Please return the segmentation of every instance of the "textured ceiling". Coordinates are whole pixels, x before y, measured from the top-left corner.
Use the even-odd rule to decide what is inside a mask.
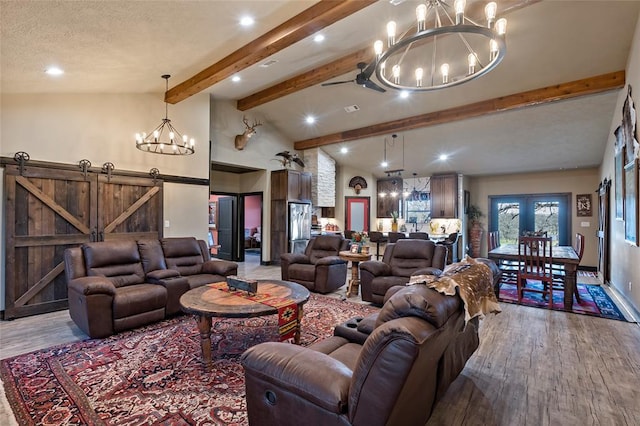
[[[1,28],[1,93],[114,93],[163,92],[165,83],[158,76],[171,72],[170,86],[174,86],[305,9],[316,2],[285,1],[2,1],[0,10]],[[393,90],[382,94],[351,84],[327,87],[315,86],[246,111],[247,115],[266,121],[294,141],[356,128],[625,69],[640,5],[640,1],[541,1],[508,14],[507,56],[497,69],[474,82],[442,91],[413,95],[402,101]],[[564,169],[599,166],[607,140],[618,92],[614,91],[400,133],[395,146],[387,149],[391,169],[404,168],[406,176],[452,171],[473,175]],[[240,99],[283,80],[364,47],[380,36],[387,19],[413,15],[416,2],[408,1],[396,7],[382,0],[321,31],[327,37],[322,44],[315,44],[310,37],[273,55],[275,64],[265,69],[257,64],[241,72],[241,85],[225,80],[206,90],[218,99]],[[354,163],[383,177],[381,162],[384,136],[346,143],[351,153],[339,154],[340,144],[323,147],[339,164]],[[67,71],[62,78],[52,79],[41,71],[55,62]],[[256,17],[256,25],[249,29],[239,28],[236,23],[244,12]],[[311,128],[302,122],[306,113],[317,115],[318,122]],[[361,110],[348,115],[343,107],[357,104]],[[435,161],[440,152],[452,155],[446,163]],[[333,81],[355,78],[356,70]],[[404,165],[401,159],[404,140]]]

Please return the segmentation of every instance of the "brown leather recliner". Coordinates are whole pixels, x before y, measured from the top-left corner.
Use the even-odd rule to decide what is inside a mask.
[[[246,395],[249,424],[262,426],[313,425],[356,425],[369,426],[386,425],[423,426],[428,419],[436,402],[463,368],[466,361],[478,347],[477,317],[465,325],[462,304],[459,296],[444,296],[422,284],[402,288],[386,302],[377,317],[374,329],[364,342],[358,343],[341,336],[335,336],[306,347],[272,342],[259,344],[247,350],[240,358],[245,371]]]
[[[87,243],[81,246],[65,250],[65,271],[67,279],[69,312],[72,319],[82,331],[93,338],[102,338],[121,331],[141,326],[164,319],[167,300],[167,292],[163,286],[147,282],[136,240],[116,240],[114,241]]]
[[[296,253],[285,253],[281,255],[281,272],[283,280],[295,282],[303,285],[311,291],[321,293],[329,293],[345,285],[347,272],[347,262],[338,256],[339,251],[349,250],[350,241],[336,235],[320,235],[311,239],[306,248],[304,254]]]
[[[440,275],[445,266],[447,251],[446,246],[438,245],[428,240],[402,239],[394,243],[387,244],[382,261],[373,260],[360,263],[360,284],[362,300],[382,305],[387,290],[394,286],[403,285],[409,282],[411,276],[417,274],[427,274]]]
[[[93,338],[102,338],[118,332],[155,322],[181,311],[179,302],[180,296],[190,289],[206,283],[222,281],[229,275],[237,273],[237,263],[210,259],[204,241],[189,238],[170,238],[162,240],[118,240],[88,243],[65,250],[64,256],[70,316],[80,329]],[[165,256],[162,245],[167,247]]]

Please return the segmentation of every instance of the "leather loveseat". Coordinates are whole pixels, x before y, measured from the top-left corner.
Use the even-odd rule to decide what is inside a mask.
[[[429,417],[435,404],[463,368],[467,360],[478,347],[478,317],[471,319],[465,326],[463,305],[459,296],[445,296],[424,285],[403,286],[387,300],[378,314],[374,314],[371,333],[357,333],[360,337],[347,334],[340,335],[337,327],[334,336],[307,347],[271,342],[259,344],[247,350],[240,358],[245,371],[246,394],[249,424],[265,426],[307,425],[356,425],[369,426],[386,425],[423,426]]]
[[[347,261],[342,259],[338,255],[339,251],[349,250],[351,241],[337,235],[321,235],[313,238],[309,242],[304,253],[285,253],[281,255],[281,272],[282,280],[295,282],[301,284],[311,291],[321,293],[329,293],[345,285],[347,273]]]
[[[120,240],[86,243],[79,247],[66,249],[64,254],[65,272],[68,288],[68,299],[70,316],[80,329],[92,338],[99,338],[161,320],[180,311],[179,298],[189,289],[211,282],[223,281],[227,276],[237,274],[237,263],[211,259],[205,242],[194,238],[167,238],[160,240]]]
[[[408,283],[412,275],[417,274],[425,275],[429,274],[440,275],[445,268],[447,253],[447,248],[442,245],[438,245],[429,240],[407,239],[401,239],[396,242],[387,244],[382,261],[372,260],[359,263],[362,300],[382,305],[386,293],[391,287]]]

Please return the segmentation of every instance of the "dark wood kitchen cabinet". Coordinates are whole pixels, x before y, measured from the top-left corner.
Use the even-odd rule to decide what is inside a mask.
[[[293,170],[284,169],[280,170],[272,171],[271,175],[272,195],[272,200],[281,200],[305,202],[311,202],[311,196],[312,174],[308,172],[304,172]]]
[[[457,218],[457,199],[458,187],[457,182],[458,178],[456,174],[445,174],[441,175],[433,175],[430,180],[431,200],[431,214],[432,218]]]

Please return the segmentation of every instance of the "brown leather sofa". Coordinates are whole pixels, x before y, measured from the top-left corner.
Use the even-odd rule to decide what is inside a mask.
[[[337,235],[321,235],[313,238],[309,242],[304,253],[285,253],[281,255],[281,272],[282,280],[295,282],[301,284],[311,291],[321,293],[329,293],[345,285],[347,272],[347,261],[342,259],[338,255],[339,251],[349,250],[351,242]]]
[[[436,244],[429,240],[407,239],[401,239],[394,243],[387,244],[382,261],[373,260],[359,263],[362,300],[381,305],[384,301],[385,294],[391,287],[408,283],[412,274],[425,274],[440,275],[445,267],[447,252],[446,246]]]
[[[278,425],[356,425],[369,426],[386,425],[423,426],[428,419],[435,404],[464,367],[465,363],[478,346],[477,317],[465,324],[462,302],[458,296],[445,296],[423,285],[404,286],[393,294],[374,318],[373,329],[361,340],[338,334],[307,347],[272,342],[259,344],[247,350],[240,358],[245,371],[246,395],[249,424],[265,426]]]
[[[190,238],[168,238],[160,240],[121,240],[87,243],[81,246],[65,250],[64,256],[70,316],[80,329],[92,338],[102,338],[118,332],[151,323],[180,312],[179,297],[190,289],[207,283],[225,280],[226,276],[237,274],[237,263],[211,259],[205,242]]]

